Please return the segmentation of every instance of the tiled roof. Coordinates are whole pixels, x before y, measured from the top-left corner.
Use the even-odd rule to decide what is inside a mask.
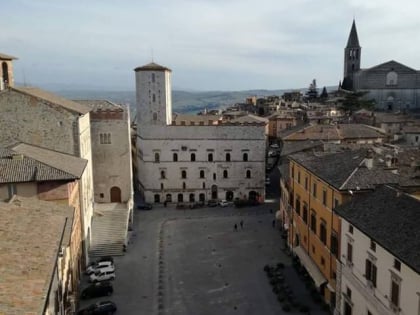
[[[11,149],[0,148],[0,183],[36,182],[40,181],[63,180],[72,180],[80,178],[87,163],[86,160],[72,156],[24,144],[20,144]]]
[[[375,112],[374,116],[375,118],[375,122],[378,123],[392,123],[409,122],[414,121],[416,120],[412,117],[408,115],[403,114],[385,113],[379,112]]]
[[[208,125],[211,120],[213,124],[214,123],[220,120],[222,116],[216,115],[196,115],[178,114],[174,114],[173,116],[173,120],[176,124],[177,125],[181,125],[182,120],[184,122],[186,126],[191,125],[191,122],[194,122],[196,126],[197,125],[201,122],[202,122],[206,125]]]
[[[357,139],[372,139],[381,138],[385,136],[373,128],[369,126],[361,124],[350,124],[328,125],[320,125],[316,124],[318,125],[313,125],[285,136],[284,135],[284,140],[292,141],[311,140],[321,140],[332,141],[336,140]]]
[[[122,106],[119,105],[114,103],[107,100],[75,100],[73,101],[89,107],[93,110],[95,111],[100,110],[123,110]]]
[[[19,59],[13,56],[8,55],[1,53],[0,54],[0,60],[14,60]]]
[[[170,71],[172,70],[168,68],[160,65],[153,62],[150,63],[136,68],[135,67],[134,71]]]
[[[84,115],[90,111],[90,108],[86,106],[64,98],[54,94],[37,88],[31,87],[14,87],[13,90],[22,93],[27,94],[46,101],[60,106],[72,112]]]
[[[404,187],[420,187],[420,151],[418,148],[414,149],[405,149],[396,154],[395,149],[382,147],[365,147],[357,150],[349,150],[333,153],[323,153],[301,152],[290,155],[289,158],[297,162],[322,179],[340,190],[365,190],[374,189],[377,185],[386,184],[394,184]],[[367,168],[365,158],[369,148],[372,148],[372,168]],[[394,163],[387,165],[386,159],[393,159]]]
[[[315,155],[312,153],[308,153],[302,152],[291,155],[289,158],[297,162],[322,179],[339,189],[362,162],[366,155],[366,150],[362,149],[357,151],[348,150],[341,152],[330,154],[319,154]]]
[[[281,154],[281,156],[287,156],[291,154],[322,146],[323,145],[322,141],[316,140],[315,141],[309,140],[303,141],[285,141],[282,147]]]
[[[1,227],[0,232],[0,314],[16,315],[25,314],[41,314],[46,301],[48,288],[54,269],[54,265],[60,245],[60,239],[64,230],[68,231],[65,225],[71,225],[73,213],[73,209],[67,206],[45,201],[40,201],[35,198],[16,197],[9,203],[0,202]]]
[[[12,147],[11,149],[16,152],[21,154],[62,171],[70,174],[77,178],[81,177],[83,173],[88,161],[85,159],[81,158],[71,155],[31,145],[25,143],[21,143]]]
[[[412,268],[418,273],[420,273],[420,201],[412,197],[402,193],[398,194],[396,190],[386,186],[381,186],[371,193],[354,196],[351,202],[341,205],[334,210],[347,221],[383,247],[400,260]]]

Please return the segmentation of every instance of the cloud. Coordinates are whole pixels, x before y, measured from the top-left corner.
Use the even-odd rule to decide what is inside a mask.
[[[47,0],[17,0],[4,3],[0,12],[0,28],[7,31],[0,39],[2,52],[21,57],[15,64],[17,81],[21,81],[23,72],[33,80],[42,85],[49,81],[69,84],[76,79],[79,84],[94,84],[119,89],[133,87],[133,67],[147,63],[152,59],[174,69],[174,86],[190,89],[225,89],[305,87],[314,76],[320,85],[336,84],[342,75],[343,50],[347,40],[353,16],[355,15],[362,49],[362,67],[371,66],[390,59],[396,59],[413,68],[419,68],[420,43],[413,40],[418,37],[420,23],[417,17],[417,1],[403,0],[396,2],[349,0],[323,0],[319,1],[299,0],[280,1],[268,0],[257,1],[243,0],[145,0],[141,1],[127,0],[122,3],[96,0],[67,2]]]

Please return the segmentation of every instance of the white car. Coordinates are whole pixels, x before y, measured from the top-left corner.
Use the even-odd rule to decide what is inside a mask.
[[[219,202],[219,206],[224,207],[230,206],[229,205],[230,203],[226,200],[222,200]]]
[[[112,268],[114,271],[114,266],[112,262],[110,261],[100,261],[102,262],[95,263],[88,266],[86,270],[86,274],[89,275],[96,272],[97,270],[105,268]]]
[[[114,280],[115,278],[115,274],[114,270],[99,270],[89,276],[89,281],[94,283],[97,282],[110,280]]]
[[[274,149],[279,149],[279,145],[275,143],[273,144],[271,144],[270,147]]]

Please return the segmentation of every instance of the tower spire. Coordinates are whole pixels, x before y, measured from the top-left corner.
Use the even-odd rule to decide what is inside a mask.
[[[356,26],[355,19],[353,19],[353,21],[347,44],[346,48],[353,48],[360,47],[357,31]]]

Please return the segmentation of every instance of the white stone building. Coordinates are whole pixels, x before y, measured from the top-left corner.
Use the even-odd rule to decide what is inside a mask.
[[[336,209],[337,213],[342,217],[341,224],[341,266],[337,274],[337,280],[339,289],[336,314],[350,315],[355,314],[386,315],[396,314],[415,315],[420,314],[420,233],[418,227],[420,223],[420,201],[411,196],[404,194],[386,186],[377,188],[374,192],[358,198]]]
[[[265,152],[266,148],[265,123],[258,121],[242,123],[223,121],[221,117],[215,116],[176,115],[172,113],[171,90],[171,69],[153,63],[136,68],[137,118],[137,159],[138,170],[137,179],[139,189],[146,202],[191,202],[218,199],[250,198],[255,199],[264,197],[265,189],[264,181],[265,175]]]

